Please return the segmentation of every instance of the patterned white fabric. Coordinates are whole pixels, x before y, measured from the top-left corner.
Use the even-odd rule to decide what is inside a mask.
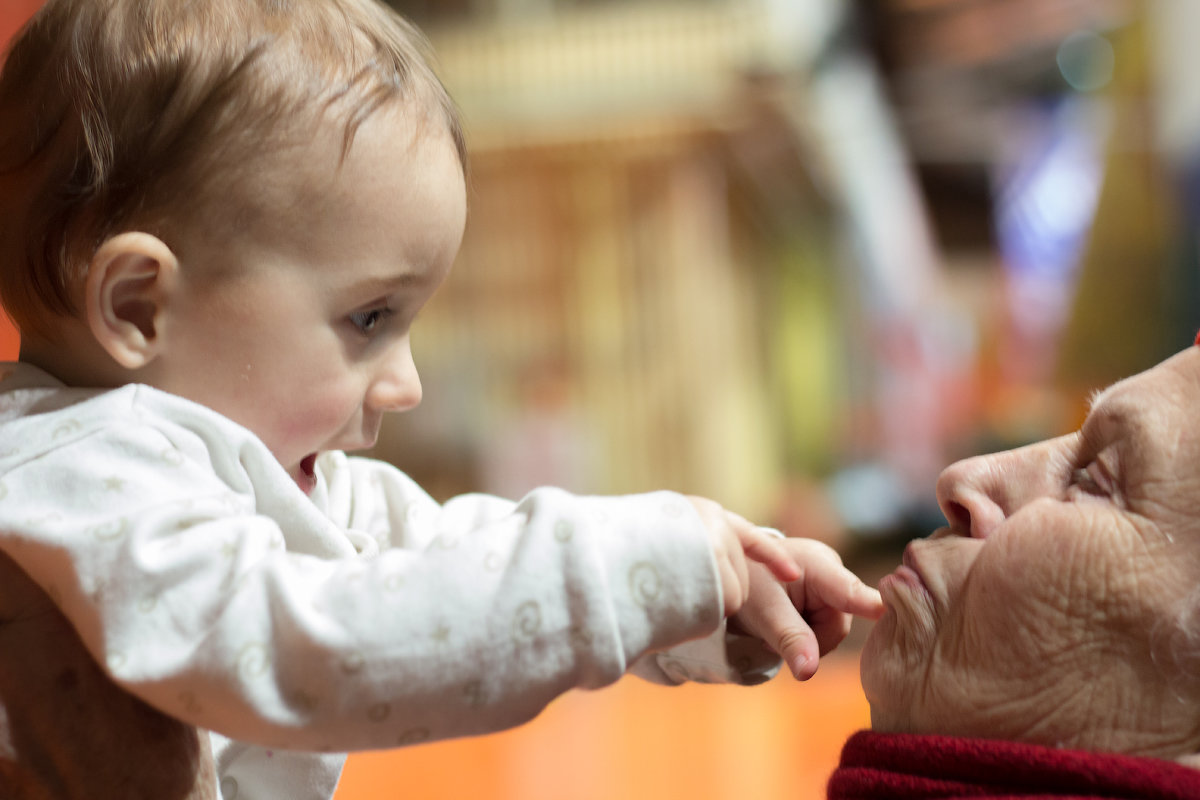
[[[471,494],[439,505],[405,475],[389,465],[336,452],[321,455],[313,497],[306,497],[252,433],[203,407],[142,385],[106,391],[71,390],[29,365],[7,364],[0,382],[0,548],[19,564],[71,620],[92,656],[126,690],[173,716],[212,731],[223,800],[328,798],[334,791],[344,753],[494,731],[527,721],[564,690],[606,686],[631,670],[664,684],[688,679],[757,683],[773,674],[779,663],[759,646],[742,647],[736,660],[727,657],[720,591],[706,532],[687,499],[669,492],[611,498],[574,496],[556,489],[537,489],[518,502]]]

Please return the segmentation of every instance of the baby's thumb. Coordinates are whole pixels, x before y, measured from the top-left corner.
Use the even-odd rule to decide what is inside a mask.
[[[783,658],[790,671],[797,680],[807,680],[815,674],[819,661],[819,645],[816,635],[803,620],[797,617],[795,621],[776,629],[772,641],[767,643]]]
[[[791,601],[782,585],[774,582],[766,582],[751,590],[754,598],[738,616],[737,623],[741,628],[762,641],[764,645],[782,657],[797,680],[807,680],[816,672],[820,653],[820,644],[816,634]]]

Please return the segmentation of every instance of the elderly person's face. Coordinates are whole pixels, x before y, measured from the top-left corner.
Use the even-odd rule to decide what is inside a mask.
[[[907,548],[902,565],[879,584],[888,611],[871,633],[862,656],[862,678],[876,730],[1001,738],[1051,745],[1180,758],[1200,752],[1200,466],[1200,347],[1193,347],[1100,394],[1080,432],[1019,449],[965,460],[949,467],[937,482],[938,501],[951,524]]]

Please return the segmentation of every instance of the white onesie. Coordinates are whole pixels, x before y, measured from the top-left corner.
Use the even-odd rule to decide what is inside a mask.
[[[668,492],[622,497],[584,497],[549,488],[535,490],[518,502],[470,494],[439,505],[402,472],[385,463],[329,452],[317,459],[317,488],[307,498],[253,433],[204,407],[138,384],[107,391],[70,389],[31,365],[7,364],[0,385],[0,547],[55,601],[98,663],[122,688],[172,716],[214,732],[214,750],[224,800],[331,798],[347,750],[383,748],[499,730],[525,722],[565,690],[609,685],[630,670],[663,684],[690,680],[758,683],[773,675],[779,661],[754,641],[724,634],[719,583],[705,528],[685,497]]]

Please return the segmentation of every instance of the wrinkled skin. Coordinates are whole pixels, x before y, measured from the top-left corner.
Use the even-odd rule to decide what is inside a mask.
[[[862,656],[862,678],[876,731],[963,735],[1170,758],[1194,765],[1200,743],[1200,541],[1200,348],[1193,347],[1101,393],[1079,432],[1010,451],[963,460],[944,470],[936,494],[950,525],[908,546],[903,565],[879,583],[887,611],[870,635]]]
[[[6,555],[0,554],[0,652],[7,654],[0,661],[0,798],[15,800],[216,800],[216,782],[208,734],[166,716],[119,688],[100,671],[71,626],[50,600]]]

